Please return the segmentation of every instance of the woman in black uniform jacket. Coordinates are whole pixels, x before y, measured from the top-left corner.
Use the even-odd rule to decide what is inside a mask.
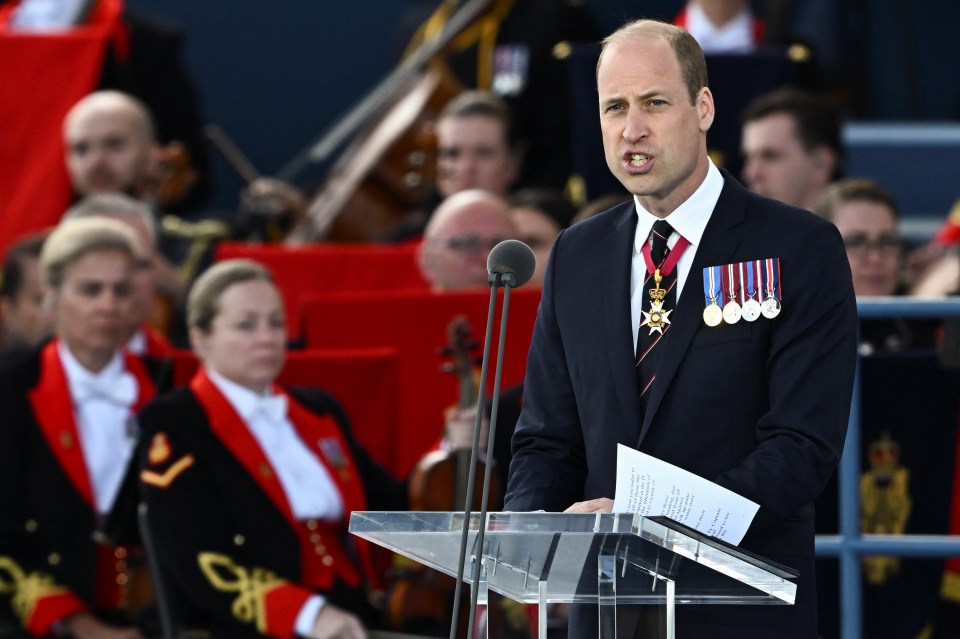
[[[41,255],[41,270],[55,324],[55,336],[37,349],[6,358],[0,368],[0,410],[4,411],[0,436],[0,560],[0,626],[19,626],[30,636],[69,636],[78,639],[143,639],[126,614],[135,581],[131,573],[137,549],[114,545],[103,535],[110,511],[135,512],[125,506],[126,496],[136,497],[135,475],[124,471],[133,464],[136,433],[135,412],[154,395],[154,385],[144,361],[122,350],[135,314],[132,282],[136,261],[134,236],[120,221],[93,218],[64,222],[46,239]]]
[[[141,487],[150,515],[150,527],[177,622],[207,629],[216,637],[366,637],[365,627],[373,618],[365,593],[375,578],[367,544],[345,533],[350,510],[397,510],[405,507],[405,488],[374,463],[350,436],[346,416],[333,398],[317,390],[283,389],[273,383],[284,363],[285,336],[282,302],[269,272],[251,260],[229,260],[213,266],[196,281],[187,300],[187,321],[192,346],[203,365],[189,386],[158,399],[142,410]]]

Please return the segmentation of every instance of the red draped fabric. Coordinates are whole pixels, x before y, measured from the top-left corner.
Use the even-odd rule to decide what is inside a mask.
[[[121,0],[100,0],[93,9],[87,23],[61,33],[47,34],[13,32],[9,27],[10,17],[20,2],[7,2],[0,12],[0,163],[0,256],[19,236],[48,227],[56,223],[70,202],[71,189],[64,163],[64,152],[61,135],[62,120],[71,106],[97,86],[105,53],[110,42],[122,37]]]

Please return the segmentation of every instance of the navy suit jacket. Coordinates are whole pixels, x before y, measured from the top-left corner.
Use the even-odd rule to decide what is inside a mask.
[[[849,267],[840,235],[834,225],[810,213],[752,194],[724,172],[725,184],[696,252],[663,342],[658,373],[644,414],[637,393],[630,305],[630,265],[637,218],[632,201],[564,230],[553,248],[528,361],[523,410],[515,434],[505,510],[562,510],[580,500],[614,496],[617,443],[625,444],[702,476],[760,504],[760,510],[740,546],[801,571],[796,607],[773,606],[773,618],[755,623],[742,607],[730,619],[729,636],[747,637],[745,629],[758,628],[758,636],[813,637],[815,630],[813,501],[831,476],[841,456],[849,412],[856,359],[856,307]],[[710,327],[704,323],[703,267],[779,257],[782,289],[782,311],[777,318]],[[688,608],[709,609],[709,629],[690,629],[685,636],[724,636],[720,606],[684,606],[677,616],[679,634],[682,620],[699,616]]]

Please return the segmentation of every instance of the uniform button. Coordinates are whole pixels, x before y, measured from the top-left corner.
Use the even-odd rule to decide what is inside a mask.
[[[321,553],[325,552],[325,546],[322,544],[318,544],[315,546],[317,553]]]
[[[245,542],[245,538],[242,534],[238,534],[234,536],[233,541],[234,545],[239,546],[243,546]]]
[[[117,547],[114,552],[115,558],[119,559],[123,559],[126,557],[127,553],[126,549],[122,547]]]
[[[126,584],[128,580],[128,578],[126,574],[120,574],[116,576],[116,583],[121,586]]]
[[[333,559],[330,555],[326,555],[322,558],[322,562],[324,566],[329,567],[333,564]]]
[[[317,529],[318,524],[316,520],[311,519],[306,522],[306,524],[308,529],[312,531]]]
[[[318,533],[312,533],[309,538],[311,542],[315,544],[319,543],[322,539],[321,535]]]
[[[317,546],[316,548],[315,546],[315,553],[319,555],[323,555],[324,554],[324,550],[321,546]]]
[[[62,559],[58,553],[54,552],[49,554],[47,560],[49,564],[55,566],[59,564]]]
[[[38,527],[38,523],[34,519],[30,519],[25,522],[25,528],[27,532],[31,533],[36,531]]]

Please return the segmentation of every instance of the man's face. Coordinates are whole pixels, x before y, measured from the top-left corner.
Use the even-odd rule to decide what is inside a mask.
[[[70,114],[65,122],[64,131],[67,167],[76,193],[80,195],[88,195],[93,193],[116,192],[137,196],[151,169],[153,145],[144,124],[131,109],[123,106],[80,110]]]
[[[516,231],[505,210],[495,210],[487,203],[476,203],[430,231],[421,250],[421,268],[434,291],[457,291],[484,287],[488,285],[487,258],[491,250],[501,241],[515,237]]]
[[[41,281],[39,259],[30,257],[24,259],[21,265],[22,273],[22,281],[19,289],[13,298],[0,300],[3,311],[3,323],[7,333],[8,343],[33,344],[51,331],[51,319],[43,304],[44,292]]]
[[[712,96],[708,89],[702,89],[692,105],[674,51],[665,40],[627,40],[610,45],[604,53],[597,73],[601,126],[606,160],[610,170],[631,193],[639,196],[642,205],[653,214],[667,215],[692,194],[706,176],[707,162],[705,136],[713,120],[714,108]]]
[[[437,123],[437,137],[438,147],[436,179],[437,190],[444,198],[466,189],[481,189],[501,197],[505,196],[517,175],[518,161],[509,148],[506,133],[501,122],[493,117],[478,115],[463,117],[445,117]]]
[[[90,252],[66,267],[63,281],[58,289],[52,292],[53,307],[58,335],[81,361],[92,359],[106,359],[118,348],[124,344],[130,333],[130,319],[133,314],[134,302],[132,290],[133,261],[123,252],[110,250]]]
[[[797,135],[794,117],[786,113],[777,113],[745,123],[742,132],[741,146],[745,161],[742,176],[748,188],[756,193],[796,206],[810,208],[816,200],[829,180],[831,172],[823,164],[826,160],[819,152],[806,150]]]

